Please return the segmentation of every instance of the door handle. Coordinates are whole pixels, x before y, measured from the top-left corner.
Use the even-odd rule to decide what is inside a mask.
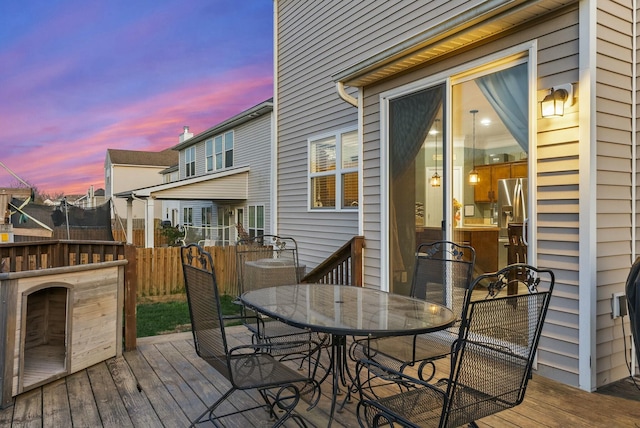
[[[528,218],[525,218],[523,221],[522,234],[522,240],[524,245],[528,247],[527,234],[526,232],[528,227]]]

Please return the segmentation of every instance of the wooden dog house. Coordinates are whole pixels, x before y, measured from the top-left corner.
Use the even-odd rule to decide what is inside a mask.
[[[0,273],[0,342],[4,345],[0,350],[0,408],[12,404],[12,397],[51,381],[81,370],[122,353],[124,284],[126,260],[120,259],[102,262],[15,272]]]

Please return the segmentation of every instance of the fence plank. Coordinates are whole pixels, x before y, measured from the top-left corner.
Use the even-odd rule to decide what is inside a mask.
[[[180,247],[158,247],[154,248],[136,248],[138,291],[137,298],[148,297],[155,297],[173,295],[179,295],[184,293],[184,283],[180,258]],[[218,286],[221,293],[236,296],[238,292],[235,265],[235,246],[222,247],[218,246],[205,247],[212,254]]]

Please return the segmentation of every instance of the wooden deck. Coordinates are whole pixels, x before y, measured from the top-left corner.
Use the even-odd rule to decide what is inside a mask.
[[[225,390],[228,384],[217,372],[196,356],[190,332],[170,335],[139,339],[138,350],[124,353],[123,357],[115,358],[16,397],[14,405],[0,411],[0,427],[185,427]],[[577,426],[600,427],[640,427],[640,392],[629,382],[619,383],[603,392],[589,393],[534,375],[523,404],[514,409],[478,421],[480,427],[562,427]],[[323,397],[318,407],[309,412],[300,412],[319,428],[327,425],[330,402],[327,396],[331,385],[323,385]],[[265,427],[270,425],[265,413],[260,410],[228,419],[228,426],[247,427]],[[354,412],[356,406],[354,402],[347,405],[344,412],[337,414],[333,427],[358,427]],[[249,401],[255,400],[255,395],[237,392],[229,405],[241,408]],[[247,335],[243,326],[229,328],[235,340]]]

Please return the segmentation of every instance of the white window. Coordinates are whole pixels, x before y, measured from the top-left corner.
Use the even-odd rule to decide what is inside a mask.
[[[233,165],[233,157],[234,135],[232,130],[222,135],[219,135],[214,138],[214,145],[215,167],[216,170],[232,167]]]
[[[310,209],[357,209],[358,203],[358,144],[357,133],[354,129],[346,132],[338,132],[318,138],[309,140],[309,179]]]
[[[185,207],[183,211],[183,225],[186,226],[192,226],[193,224],[193,208],[191,207]]]
[[[195,164],[195,147],[190,147],[185,150],[185,176],[190,177],[195,176],[196,171]]]
[[[206,171],[209,172],[213,171],[214,167],[213,162],[213,140],[210,139],[205,142],[205,146],[206,166]]]
[[[212,239],[212,216],[213,218],[212,211],[212,206],[201,207],[201,215],[203,230],[203,239]]]
[[[249,220],[248,233],[251,238],[258,236],[264,235],[264,206],[260,205],[254,206],[249,205]]]

